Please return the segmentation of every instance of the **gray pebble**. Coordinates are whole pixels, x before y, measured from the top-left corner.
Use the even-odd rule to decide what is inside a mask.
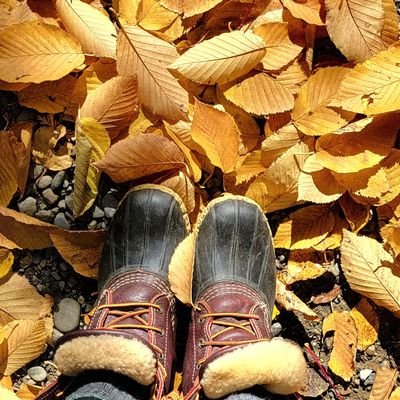
[[[78,283],[78,282],[75,276],[72,275],[68,281],[67,283],[70,288],[71,288],[75,287]]]
[[[112,219],[116,211],[116,209],[114,208],[109,207],[105,207],[104,209],[105,215],[106,217]]]
[[[35,165],[33,172],[33,178],[36,179],[40,177],[38,176],[41,176],[45,169],[42,165]]]
[[[66,203],[64,199],[63,199],[59,201],[57,205],[59,209],[64,210],[66,207]]]
[[[53,178],[51,184],[51,189],[54,191],[56,191],[60,189],[65,179],[65,171],[59,171]]]
[[[84,296],[80,295],[77,300],[80,305],[83,305],[85,303],[85,299]]]
[[[55,271],[51,273],[51,275],[54,279],[58,281],[62,280],[62,278],[58,272],[56,271]]]
[[[70,193],[70,195],[67,195],[65,198],[66,207],[72,212],[73,212],[73,197]]]
[[[50,210],[55,214],[59,213],[60,211],[59,207],[55,207]]]
[[[53,192],[54,191],[50,188],[48,188],[44,190],[42,194],[47,204],[52,205],[58,202],[59,196]]]
[[[63,213],[58,213],[55,218],[54,220],[54,224],[59,227],[65,229],[70,229],[70,224]]]
[[[97,222],[94,220],[92,220],[88,225],[88,230],[95,230],[97,225]]]
[[[369,346],[366,350],[366,354],[370,356],[371,356],[375,355],[376,349],[374,345]]]
[[[92,217],[95,219],[99,219],[104,217],[104,212],[99,207],[95,206],[94,211],[93,209]]]
[[[68,180],[64,180],[63,184],[63,188],[65,189],[69,187],[70,184]]]
[[[282,329],[282,325],[278,322],[276,322],[272,324],[271,328],[271,332],[273,337],[277,336],[281,333]]]
[[[27,197],[27,198],[18,204],[19,211],[25,214],[32,216],[37,212],[37,208],[36,201],[33,197]]]
[[[102,204],[104,208],[109,207],[109,208],[113,208],[115,209],[118,205],[118,201],[112,194],[108,193],[103,197]]]
[[[40,262],[42,258],[41,257],[39,254],[35,254],[34,253],[33,258],[32,260],[34,264],[38,265]]]
[[[53,329],[53,341],[55,342],[63,336],[63,333],[58,330],[54,328]]]
[[[330,273],[336,277],[338,277],[340,274],[340,270],[337,262],[333,261],[331,261],[333,262],[329,265],[328,270]]]
[[[366,379],[372,374],[373,370],[371,369],[362,369],[359,373],[360,380],[365,383]]]
[[[76,329],[79,325],[80,317],[80,307],[79,303],[75,300],[70,298],[63,298],[58,305],[58,310],[54,314],[54,325],[56,329],[63,333],[72,331]]]
[[[44,258],[39,264],[40,267],[42,268],[46,267],[47,263],[47,262]]]
[[[58,284],[58,286],[61,292],[63,292],[65,288],[65,282],[63,281],[59,281]]]
[[[68,265],[64,262],[60,262],[59,266],[61,270],[65,272],[66,271],[68,271]]]
[[[39,366],[35,366],[28,369],[28,375],[36,382],[41,382],[45,381],[47,377],[47,373],[45,369],[43,367]]]
[[[52,181],[52,177],[48,175],[43,175],[36,183],[37,187],[42,190],[47,188],[50,187]]]
[[[43,210],[47,209],[47,205],[40,197],[38,200],[38,208],[40,211]]]
[[[376,376],[375,372],[372,372],[364,382],[364,386],[369,386],[373,385],[375,378],[375,374]]]
[[[39,211],[35,214],[35,217],[45,222],[53,222],[54,217],[55,215],[53,211],[44,209]]]

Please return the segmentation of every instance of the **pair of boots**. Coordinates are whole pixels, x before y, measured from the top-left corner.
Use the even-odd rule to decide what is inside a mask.
[[[249,199],[237,196],[226,196],[212,201],[203,212],[195,229],[195,252],[192,290],[194,300],[182,375],[182,392],[185,399],[197,399],[201,396],[214,399],[257,385],[264,385],[271,393],[289,394],[299,390],[304,383],[306,366],[301,349],[293,343],[279,338],[271,339],[271,317],[275,294],[275,257],[268,222],[259,207]],[[171,259],[177,247],[189,234],[190,224],[182,200],[173,192],[161,186],[141,185],[128,192],[116,211],[103,251],[99,274],[99,296],[88,328],[64,335],[55,346],[55,362],[64,376],[75,376],[88,370],[109,370],[129,377],[143,385],[152,385],[152,398],[160,399],[172,390],[174,377],[176,322],[175,298],[168,281],[168,273]],[[51,399],[58,389],[57,385],[45,392],[40,399]],[[174,257],[174,263],[179,263],[179,252]]]

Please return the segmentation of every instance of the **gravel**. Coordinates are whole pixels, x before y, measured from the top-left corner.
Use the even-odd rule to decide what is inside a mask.
[[[276,322],[272,324],[271,328],[271,332],[273,337],[277,336],[281,333],[282,329],[282,327],[281,323],[277,322]]]
[[[43,367],[39,366],[35,366],[30,368],[29,368],[27,372],[30,377],[36,382],[42,382],[46,380],[47,376],[47,372]]]
[[[55,214],[53,211],[44,209],[39,211],[35,214],[35,217],[45,222],[49,222],[49,223],[53,222],[55,215]]]
[[[59,197],[56,193],[55,194],[51,188],[48,188],[44,190],[42,194],[43,194],[43,197],[48,205],[53,205],[58,202],[59,198]]]
[[[50,187],[52,181],[52,177],[48,175],[44,175],[38,180],[36,184],[39,189],[43,190],[49,187]]]
[[[35,165],[34,169],[33,170],[33,178],[36,179],[37,179],[44,173],[45,169],[43,166],[39,165]]]
[[[103,218],[105,214],[103,210],[102,210],[97,206],[96,205],[93,211],[92,216],[95,219],[99,219]]]
[[[368,377],[372,374],[373,370],[371,369],[364,369],[360,371],[359,376],[361,381],[364,382],[365,382]]]
[[[58,305],[58,310],[54,312],[54,325],[56,329],[63,333],[72,331],[78,328],[80,320],[80,304],[75,300],[71,298],[63,298]]]
[[[54,223],[57,226],[64,229],[70,229],[70,224],[63,213],[60,212],[55,216]]]
[[[65,202],[67,209],[71,211],[72,213],[73,211],[73,198],[72,194],[65,196]]]
[[[65,171],[60,171],[54,176],[51,182],[51,189],[56,192],[56,191],[60,190],[64,182],[66,174]]]
[[[19,211],[28,215],[33,216],[37,211],[37,207],[36,200],[32,197],[27,197],[27,198],[18,204]]]
[[[114,215],[116,211],[116,209],[111,207],[105,207],[104,210],[105,216],[110,219],[113,218]]]

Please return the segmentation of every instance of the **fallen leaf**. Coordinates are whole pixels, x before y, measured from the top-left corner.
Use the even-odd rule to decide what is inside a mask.
[[[333,349],[329,361],[328,365],[332,372],[344,379],[347,383],[350,381],[356,369],[357,331],[355,324],[349,312],[344,312],[334,311],[324,319],[322,330],[324,337],[329,331],[334,331]]]
[[[98,186],[101,172],[93,163],[102,159],[109,148],[111,143],[110,139],[104,127],[93,118],[78,118],[76,125],[76,159],[75,180],[73,196],[73,213],[76,218],[83,214],[93,205],[98,193]]]
[[[340,198],[339,203],[344,214],[350,226],[352,232],[357,232],[360,230],[368,223],[372,216],[372,214],[369,206],[365,206],[355,202],[348,194],[346,194]]]
[[[186,120],[187,116],[188,93],[183,89],[175,78],[170,73],[167,68],[170,64],[176,60],[179,56],[175,46],[168,43],[156,37],[136,26],[126,26],[120,32],[118,36],[117,66],[118,72],[121,76],[132,76],[137,74],[138,78],[139,100],[151,111],[169,120],[176,121],[181,119]]]
[[[121,130],[128,126],[138,106],[138,88],[137,77],[118,76],[112,78],[88,93],[80,111],[80,117],[83,118],[89,117],[94,119],[104,127],[112,140],[116,139]]]
[[[239,159],[240,166],[236,166],[233,174],[235,182],[235,185],[239,185],[243,183],[247,182],[264,172],[266,168],[261,162],[261,153],[260,149],[248,154],[240,160]]]
[[[237,127],[233,118],[227,113],[220,111],[213,107],[200,102],[196,100],[194,108],[194,115],[191,130],[191,136],[194,142],[197,143],[213,165],[221,168],[223,172],[232,172],[238,158],[239,134]]]
[[[33,21],[12,25],[0,31],[0,79],[9,82],[28,82],[39,83],[50,80],[52,81],[57,80],[66,75],[84,62],[84,55],[77,40],[58,27],[34,20]]]
[[[322,68],[312,75],[301,88],[298,96],[294,104],[292,115],[294,125],[301,131],[307,135],[316,136],[324,135],[334,131],[346,125],[348,121],[342,117],[339,111],[327,106],[335,96],[341,82],[350,70],[350,69],[342,67],[329,67]]]
[[[334,227],[335,219],[334,215],[331,209],[331,204],[323,205],[309,206],[296,211],[290,214],[288,220],[280,224],[274,238],[275,247],[293,250],[304,249],[310,248],[317,245],[327,237]]]
[[[373,386],[371,390],[370,400],[385,400],[389,399],[389,396],[396,382],[399,373],[397,369],[391,369],[383,367],[378,367],[377,369],[375,378]],[[392,399],[392,395],[390,398]]]
[[[10,250],[6,249],[0,248],[0,279],[4,278],[10,271],[14,262],[14,258],[13,254]]]
[[[400,387],[397,387],[391,394],[389,400],[400,400]]]
[[[282,4],[287,8],[294,17],[301,19],[310,24],[323,25],[323,23],[320,16],[321,4],[319,0],[309,0],[301,2],[297,2],[296,0],[282,0]]]
[[[250,32],[233,31],[228,33],[224,33],[211,39],[203,41],[190,49],[170,65],[169,69],[178,72],[185,77],[195,82],[207,84],[213,84],[217,83],[222,84],[244,75],[256,66],[265,54],[265,45],[260,37]]]
[[[0,349],[0,371],[5,375],[10,375],[26,364],[42,354],[45,349],[46,337],[45,325],[43,320],[15,320],[5,326],[3,329],[5,333],[7,349],[6,358],[3,350],[2,352]]]
[[[74,88],[77,82],[76,78],[70,75],[68,75],[61,79],[56,81],[44,82],[40,84],[32,84],[18,93],[18,97],[20,104],[26,107],[31,108],[43,113],[59,113],[64,112],[65,108],[69,105]]]
[[[193,0],[161,0],[161,4],[167,8],[174,11],[178,13],[184,13],[185,17],[189,17],[194,15],[203,13],[211,9],[216,6],[224,0],[204,0],[200,2]]]
[[[232,85],[221,86],[224,96],[231,102],[251,114],[258,115],[267,115],[287,111],[293,108],[294,98],[290,90],[268,75],[264,73],[258,73],[236,84]]]
[[[5,388],[4,386],[0,385],[0,395],[2,399],[3,400],[20,400],[20,398],[16,395],[12,389]]]
[[[312,296],[310,300],[315,304],[324,304],[332,302],[341,292],[341,288],[339,285],[335,284],[333,288],[327,292],[326,293],[322,293],[318,295],[314,296]]]
[[[355,0],[346,0],[342,1],[334,0],[325,0],[326,12],[326,26],[331,39],[338,49],[350,60],[354,60],[358,62],[363,62],[386,47],[383,42],[381,36],[385,18],[382,0],[366,0],[361,4]]]
[[[395,258],[400,254],[400,225],[397,223],[389,223],[382,227],[380,231],[383,240],[388,246]]]
[[[42,126],[34,132],[32,144],[32,159],[38,164],[42,165],[51,170],[58,171],[66,169],[72,166],[73,160],[71,156],[71,148],[68,147],[68,144],[59,144],[59,142],[66,134],[66,128],[60,124],[56,129],[49,126]]]
[[[26,278],[15,273],[12,274],[12,275],[2,281],[0,287],[0,310],[8,314],[15,319],[22,320],[28,319],[33,320],[42,319],[51,313],[53,302],[50,297],[44,297],[39,294],[34,286],[32,286]]]
[[[16,394],[20,400],[35,400],[38,395],[42,389],[42,387],[40,386],[36,386],[29,384],[24,383],[16,393]]]
[[[342,267],[345,276],[351,288],[355,291],[370,299],[380,306],[387,308],[397,316],[400,316],[400,278],[392,270],[393,257],[383,249],[383,245],[379,243],[375,240],[364,236],[360,236],[345,230],[341,247]]]
[[[314,398],[320,396],[327,391],[329,387],[329,383],[324,380],[313,368],[307,367],[307,382],[304,388],[300,389],[298,393],[305,397],[310,397]]]
[[[305,319],[310,320],[320,320],[319,316],[312,310],[300,299],[292,292],[286,288],[285,284],[278,279],[277,278],[276,285],[276,299],[277,303],[287,311],[293,311],[301,313]]]
[[[108,150],[104,158],[94,164],[96,167],[105,172],[116,182],[123,182],[131,180],[161,172],[181,169],[185,167],[183,155],[176,144],[166,138],[152,134],[141,134],[134,137],[129,136],[115,144]]]
[[[77,273],[90,278],[97,278],[99,261],[101,256],[102,247],[106,237],[106,233],[103,231],[71,231],[59,230],[51,233],[50,237],[55,247],[62,257],[66,261],[72,266]]]
[[[85,53],[91,53],[99,57],[103,57],[116,58],[117,33],[115,27],[108,17],[99,10],[84,2],[79,0],[56,0],[56,8],[60,18],[67,31],[78,39],[82,46]]]
[[[178,13],[172,11],[166,8],[161,4],[159,0],[141,0],[136,17],[139,25],[144,29],[148,31],[154,31],[163,30],[169,27],[178,17]]]
[[[357,348],[362,351],[366,350],[369,346],[375,343],[378,338],[379,324],[379,318],[371,304],[367,301],[364,296],[356,306],[351,309],[350,313],[355,323],[358,333],[358,337]]]

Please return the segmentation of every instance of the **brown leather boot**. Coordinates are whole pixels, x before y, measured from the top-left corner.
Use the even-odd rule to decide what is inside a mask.
[[[186,399],[195,399],[202,393],[208,398],[213,399],[257,385],[265,385],[268,390],[275,393],[286,394],[292,393],[300,389],[305,379],[306,364],[300,348],[294,343],[278,338],[272,340],[271,329],[271,318],[275,295],[275,257],[270,229],[267,221],[258,205],[245,197],[229,195],[212,201],[200,217],[196,232],[195,259],[193,281],[193,293],[194,305],[185,358],[183,377],[183,391]]]
[[[144,385],[153,385],[153,398],[160,399],[164,394],[168,393],[173,382],[173,367],[175,356],[175,300],[167,281],[168,267],[175,248],[186,236],[190,228],[189,221],[181,199],[173,192],[161,186],[151,185],[144,185],[135,188],[127,194],[119,206],[112,223],[103,251],[99,274],[99,297],[87,329],[64,335],[56,345],[54,360],[63,375],[74,376],[86,370],[110,370],[127,376]]]

